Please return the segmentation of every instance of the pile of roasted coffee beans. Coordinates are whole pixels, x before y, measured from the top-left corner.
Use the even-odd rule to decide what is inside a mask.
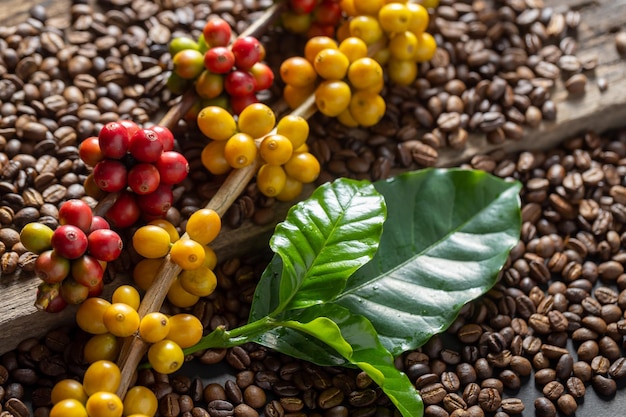
[[[396,362],[421,392],[427,417],[502,417],[532,413],[540,417],[573,415],[591,389],[600,398],[611,399],[626,377],[624,338],[626,334],[626,275],[624,271],[626,226],[626,130],[600,136],[592,132],[567,140],[561,147],[543,152],[524,152],[510,156],[499,152],[474,157],[467,166],[485,170],[503,178],[521,180],[524,186],[521,192],[523,224],[521,240],[512,251],[496,285],[488,294],[467,305],[449,329],[420,348],[403,354]],[[352,369],[320,367],[275,353],[254,344],[229,349],[201,351],[189,358],[182,372],[168,376],[141,369],[136,382],[152,389],[158,397],[161,416],[235,416],[256,417],[263,411],[267,416],[304,415],[333,416],[392,416],[396,411],[378,387],[364,374]],[[45,416],[50,405],[49,394],[53,382],[66,376],[80,378],[86,367],[82,352],[89,335],[75,328],[55,329],[41,339],[28,339],[0,358],[0,395],[7,408],[31,401],[37,416]],[[271,256],[267,253],[227,260],[216,267],[218,288],[191,308],[181,309],[166,303],[163,311],[169,314],[188,312],[198,317],[208,331],[223,325],[230,329],[245,323],[256,283]],[[200,364],[214,366],[224,371],[222,382],[207,382],[198,371]],[[529,402],[517,393],[530,383],[538,389],[536,400]]]

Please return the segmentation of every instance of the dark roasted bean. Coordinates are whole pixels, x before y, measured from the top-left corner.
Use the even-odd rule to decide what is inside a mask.
[[[535,411],[538,417],[556,417],[556,408],[553,402],[544,397],[540,397],[534,400]]]

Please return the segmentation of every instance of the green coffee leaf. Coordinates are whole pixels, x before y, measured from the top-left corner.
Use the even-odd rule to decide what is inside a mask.
[[[489,290],[494,284],[511,248],[518,242],[521,225],[519,191],[521,186],[519,182],[507,182],[483,172],[459,169],[429,169],[410,173],[374,184],[387,201],[388,215],[379,249],[374,259],[349,278],[345,291],[334,300],[354,313],[368,317],[378,332],[382,342],[394,355],[421,346],[433,335],[444,330],[452,323],[462,306]]]
[[[277,226],[269,245],[280,258],[280,280],[276,283],[278,261],[272,261],[269,271],[263,275],[253,303],[251,317],[252,321],[268,314],[277,314],[286,310],[302,308],[331,300],[341,293],[349,276],[372,257],[377,249],[386,213],[385,202],[370,182],[342,179],[320,186],[309,199],[292,207],[285,220]]]

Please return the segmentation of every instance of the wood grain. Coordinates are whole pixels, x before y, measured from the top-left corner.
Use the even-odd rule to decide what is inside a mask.
[[[466,148],[460,151],[442,150],[438,165],[443,167],[460,165],[475,155],[501,149],[508,151],[547,149],[556,145],[562,140],[590,129],[600,133],[613,128],[625,126],[626,117],[626,59],[617,54],[614,41],[614,33],[619,30],[626,30],[626,0],[545,0],[545,5],[560,10],[569,7],[579,10],[583,17],[579,29],[580,50],[576,55],[582,59],[597,58],[598,66],[589,76],[586,93],[578,98],[570,98],[559,81],[552,95],[558,109],[557,121],[543,123],[536,129],[527,129],[522,140],[494,146],[487,143],[483,135],[471,135]],[[53,315],[38,311],[33,306],[38,280],[28,276],[3,277],[0,289],[4,300],[0,308],[0,354],[15,348],[20,341],[28,337],[40,336],[53,327],[74,322],[74,308],[68,308],[64,312]],[[274,222],[264,226],[257,226],[247,223],[235,230],[225,230],[213,244],[220,260],[249,253],[265,245],[277,222],[283,219],[291,204],[280,204],[275,207]],[[0,25],[16,24],[25,19],[32,4],[39,3],[46,6],[48,15],[53,17],[55,24],[62,26],[69,20],[68,12],[71,2],[67,0],[2,0],[0,7]],[[603,77],[608,81],[609,89],[601,93],[596,84],[597,77]],[[119,277],[115,284],[126,281],[131,271],[125,276]],[[307,197],[312,191],[312,187],[308,187],[301,197]]]
[[[69,11],[72,3],[71,0],[2,0],[0,3],[0,25],[5,26],[10,26],[26,20],[29,16],[29,10],[35,5],[39,4],[45,7],[48,18],[47,23],[51,26],[59,28],[67,27],[70,19]]]

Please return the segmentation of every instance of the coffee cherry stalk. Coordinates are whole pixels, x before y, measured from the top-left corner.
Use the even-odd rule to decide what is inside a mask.
[[[170,48],[174,68],[168,79],[167,85],[174,93],[181,93],[186,90],[193,90],[200,99],[196,108],[211,104],[226,108],[238,115],[247,105],[259,102],[258,96],[272,85],[274,78],[273,70],[263,62],[265,55],[265,48],[256,37],[244,33],[231,42],[232,32],[229,23],[218,17],[213,17],[205,25],[198,39],[193,39],[180,37],[172,40]],[[192,122],[195,115],[195,109],[193,107],[185,117]]]

